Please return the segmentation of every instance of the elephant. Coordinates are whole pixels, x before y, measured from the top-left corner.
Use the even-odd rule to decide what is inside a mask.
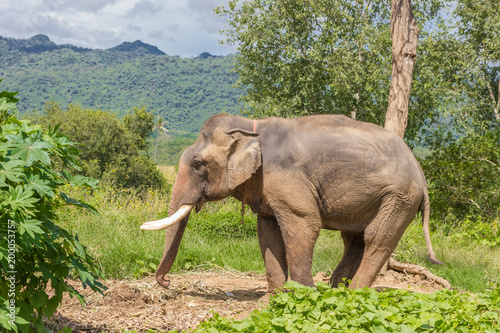
[[[163,256],[156,272],[156,280],[163,288],[168,288],[170,281],[165,279],[174,261],[192,209],[200,210],[205,202],[215,201],[232,196],[250,207],[257,216],[257,234],[261,253],[264,261],[269,292],[282,288],[288,278],[307,286],[314,286],[311,270],[314,246],[321,229],[339,230],[345,247],[343,256],[329,280],[333,287],[346,280],[350,288],[359,288],[371,285],[384,264],[389,258],[407,227],[418,211],[422,213],[423,230],[430,262],[439,264],[431,245],[429,230],[429,218],[430,206],[425,177],[414,155],[401,138],[389,131],[373,124],[357,121],[342,115],[313,115],[291,119],[273,117],[256,120],[230,115],[216,115],[206,121],[195,143],[184,151],[180,158],[177,178],[172,189],[167,218],[142,224],[142,230],[156,230],[167,229]]]

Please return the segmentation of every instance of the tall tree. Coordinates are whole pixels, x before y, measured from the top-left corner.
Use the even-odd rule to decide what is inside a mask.
[[[471,52],[466,59],[466,67],[483,90],[480,94],[486,104],[491,116],[493,116],[496,121],[500,121],[500,8],[500,0],[494,0],[476,1],[472,0],[459,0],[454,15],[458,23],[458,31],[459,37]]]
[[[274,115],[288,117],[326,113],[341,113],[363,121],[384,125],[388,106],[391,72],[391,6],[389,0],[349,0],[345,1],[327,0],[231,0],[228,5],[216,8],[216,13],[227,17],[229,26],[225,31],[227,43],[237,43],[239,52],[235,66],[240,78],[238,84],[247,92],[242,98],[245,103],[244,113],[257,117]],[[439,96],[432,96],[423,85],[417,85],[412,98],[409,102],[409,88],[404,95],[403,109],[411,105],[409,139],[415,138],[419,129],[438,102]],[[439,7],[439,0],[416,0],[415,9],[421,25],[435,16]],[[403,66],[394,89],[409,85],[410,78],[406,74],[407,54],[413,54],[409,60],[414,61],[414,50],[409,53],[408,46],[404,45],[404,38],[399,37],[403,45],[399,46],[399,52],[403,57],[402,63],[396,56],[396,69]],[[391,103],[396,105],[402,101],[393,90]],[[428,77],[424,67],[418,67],[416,76]],[[410,8],[407,0],[407,7],[399,6],[399,13]],[[401,23],[395,23],[392,30],[400,30]],[[418,27],[413,30],[418,33]]]
[[[392,74],[388,107],[385,122],[385,128],[395,133],[403,139],[408,120],[408,109],[413,73],[414,64],[417,54],[417,46],[419,33],[419,29],[416,23],[411,6],[410,0],[392,0],[391,11],[392,60]]]

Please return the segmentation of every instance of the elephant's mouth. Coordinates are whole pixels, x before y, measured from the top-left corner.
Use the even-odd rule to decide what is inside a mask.
[[[201,200],[195,205],[196,211],[197,214],[202,209],[205,202],[206,201],[205,198],[201,198],[203,199]]]

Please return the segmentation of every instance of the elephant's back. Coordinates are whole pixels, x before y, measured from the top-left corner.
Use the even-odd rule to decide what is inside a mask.
[[[341,115],[317,115],[291,119],[276,118],[271,120],[266,130],[262,135],[263,161],[272,163],[281,168],[305,167],[309,166],[313,168],[326,163],[341,163],[345,166],[351,164],[355,165],[362,161],[366,162],[364,167],[382,167],[391,163],[407,164],[411,166],[415,162],[411,152],[402,139],[377,125],[356,121]]]
[[[317,201],[321,203],[323,212],[334,212],[343,215],[336,207],[341,207],[353,214],[378,205],[385,195],[397,195],[406,196],[409,189],[418,192],[426,184],[416,160],[403,140],[394,134],[376,125],[359,122],[343,116],[324,116],[314,116],[285,120],[278,120],[278,126],[262,137],[263,169],[268,176],[272,176],[272,172],[278,171],[288,174],[291,182],[298,181],[307,183],[312,189]]]

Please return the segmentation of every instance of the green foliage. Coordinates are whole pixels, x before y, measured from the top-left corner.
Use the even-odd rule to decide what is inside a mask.
[[[237,43],[239,52],[235,69],[240,76],[238,83],[247,93],[241,98],[245,102],[246,112],[256,117],[275,116],[291,117],[325,113],[338,113],[350,116],[355,114],[357,119],[383,125],[387,108],[391,69],[390,1],[358,1],[352,2],[297,0],[292,1],[256,0],[241,1],[233,0],[228,5],[217,8],[216,12],[228,19],[229,27],[225,32],[229,44]],[[422,84],[412,87],[407,137],[414,138],[426,118],[430,117],[441,96],[432,92],[427,80],[436,76],[425,65],[417,62],[414,75]],[[440,1],[416,1],[413,6],[420,26],[435,17],[440,5]],[[420,36],[425,37],[426,33],[422,28]]]
[[[459,231],[457,231],[450,235],[451,239],[456,239],[461,241],[464,243],[468,243],[472,242],[487,246],[494,247],[500,245],[500,220],[488,223],[489,222],[483,222],[480,218],[471,219],[473,218],[469,218],[461,222]]]
[[[454,217],[463,219],[469,216],[483,217],[490,220],[498,217],[500,212],[500,149],[500,126],[493,124],[491,129],[482,133],[472,133],[447,145],[442,145],[434,150],[421,164],[427,178],[430,183],[429,190],[433,211],[433,215],[444,221],[449,213]]]
[[[56,127],[45,131],[39,126],[32,126],[26,121],[20,121],[13,116],[3,112],[3,117],[0,123],[0,260],[2,268],[0,275],[0,325],[2,329],[16,332],[43,331],[42,316],[50,316],[55,312],[66,292],[84,302],[83,298],[66,280],[69,275],[82,281],[83,285],[102,292],[103,286],[96,280],[101,274],[77,236],[56,225],[58,208],[72,206],[85,207],[93,213],[97,213],[92,206],[71,198],[63,192],[65,186],[96,188],[97,181],[83,176],[72,176],[67,170],[78,168],[77,156],[78,150],[68,137],[60,133]],[[3,95],[2,102],[12,103],[12,93]],[[14,106],[10,105],[2,110],[14,110]]]
[[[500,332],[500,289],[488,290],[476,296],[456,291],[445,290],[431,294],[410,293],[406,290],[394,290],[379,292],[368,288],[351,290],[342,285],[333,290],[322,282],[317,284],[317,289],[303,286],[290,280],[285,286],[286,291],[272,296],[269,306],[261,311],[256,310],[248,317],[240,321],[223,318],[216,313],[212,319],[200,324],[194,332],[395,332]]]
[[[19,93],[15,92],[1,91],[0,94],[0,124],[2,124],[6,122],[8,118],[12,116],[17,110],[16,108],[16,104],[19,100],[14,97]],[[1,78],[0,80],[0,84],[2,82]]]
[[[430,90],[437,90],[441,95],[439,109],[441,115],[440,126],[426,135],[432,139],[433,147],[439,146],[443,140],[446,140],[447,132],[465,134],[488,130],[492,121],[500,121],[499,106],[500,82],[500,21],[500,0],[491,0],[478,2],[471,0],[462,0],[448,4],[454,9],[447,12],[437,23],[437,28],[435,33],[427,39],[424,57],[429,58],[427,62],[429,69],[435,75],[424,82]]]
[[[8,89],[20,92],[21,100],[18,107],[22,115],[34,109],[41,110],[46,102],[52,99],[61,105],[78,104],[93,109],[105,109],[122,116],[135,105],[146,105],[169,123],[169,130],[179,130],[191,132],[198,132],[209,117],[224,111],[237,115],[242,104],[238,102],[241,91],[233,86],[237,80],[237,74],[231,71],[236,56],[196,58],[183,58],[158,53],[154,51],[154,47],[141,45],[136,42],[122,44],[119,49],[99,50],[80,49],[70,45],[55,45],[45,36],[39,35],[27,40],[8,38],[0,38],[0,75],[6,79]],[[44,52],[29,52],[35,47],[45,47]]]
[[[80,156],[84,174],[90,177],[101,179],[106,183],[112,184],[117,187],[126,187],[147,188],[152,187],[165,188],[165,181],[153,162],[145,156],[141,156],[141,151],[146,148],[146,140],[149,136],[153,127],[153,116],[144,108],[136,108],[121,120],[114,114],[100,110],[85,109],[75,105],[70,104],[65,111],[57,104],[52,101],[45,106],[46,115],[37,117],[37,121],[47,126],[51,124],[60,124],[60,130],[73,140],[81,144],[82,152]]]

